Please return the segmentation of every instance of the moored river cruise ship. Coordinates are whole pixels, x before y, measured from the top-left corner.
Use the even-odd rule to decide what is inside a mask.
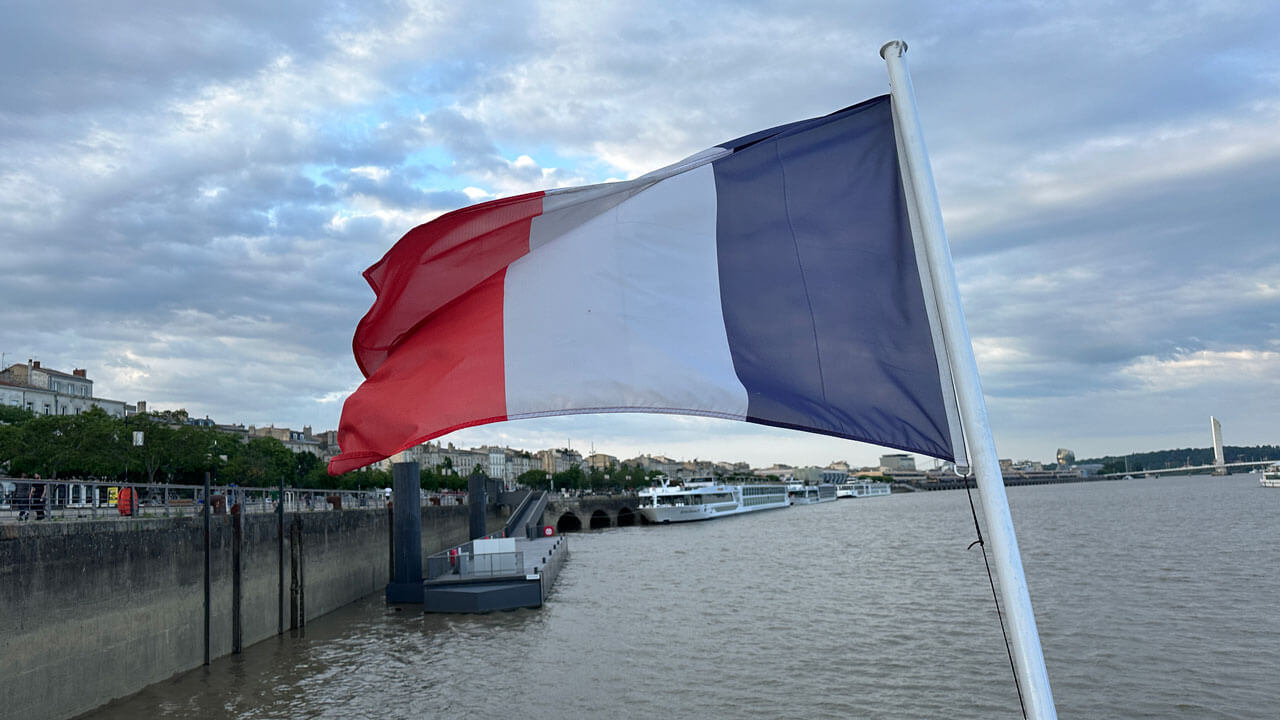
[[[881,496],[886,496],[891,494],[891,488],[888,484],[882,483],[859,482],[857,483],[844,483],[837,486],[837,496],[844,498],[855,498]]]
[[[792,503],[796,505],[805,504],[814,504],[833,501],[837,499],[837,489],[835,484],[823,484],[818,485],[794,484],[787,486]]]
[[[680,486],[665,485],[640,490],[641,503],[638,509],[642,516],[651,523],[665,523],[703,520],[761,510],[775,509],[788,507],[789,503],[786,486],[762,484],[728,485],[713,481],[696,481]]]

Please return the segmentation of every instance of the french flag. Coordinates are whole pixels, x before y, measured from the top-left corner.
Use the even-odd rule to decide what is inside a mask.
[[[328,464],[332,475],[359,468],[451,431],[480,424],[552,415],[618,412],[674,413],[734,419],[837,436],[950,460],[955,457],[954,399],[921,253],[912,239],[888,95],[837,112],[747,135],[635,180],[528,194],[462,208],[412,230],[364,274],[377,297],[355,332],[353,352],[366,379],[345,404],[337,437],[342,452]]]

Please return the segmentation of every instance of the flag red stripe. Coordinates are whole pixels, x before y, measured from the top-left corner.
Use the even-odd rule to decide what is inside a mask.
[[[357,363],[367,378],[374,374],[399,344],[406,341],[432,314],[529,251],[529,234],[531,220],[542,213],[542,191],[460,209],[413,229],[398,241],[379,262],[363,273],[378,297],[357,328],[352,342]]]
[[[369,464],[430,439],[464,427],[506,420],[503,326],[505,267],[429,316],[346,401],[338,437],[339,446],[351,450],[331,460],[328,471],[334,475]]]

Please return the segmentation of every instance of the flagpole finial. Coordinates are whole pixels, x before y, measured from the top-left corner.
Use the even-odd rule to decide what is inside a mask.
[[[896,56],[901,57],[908,49],[907,43],[903,40],[891,40],[883,45],[880,49],[879,53],[882,58],[887,59],[888,57],[887,52],[892,49]]]

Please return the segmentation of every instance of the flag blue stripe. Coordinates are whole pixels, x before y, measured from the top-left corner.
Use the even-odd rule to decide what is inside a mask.
[[[757,133],[727,144],[735,153],[714,162],[717,210],[717,252],[722,308],[735,371],[747,391],[749,421],[844,437],[950,460],[953,456],[937,365],[901,187],[889,98],[885,95],[827,116]]]

